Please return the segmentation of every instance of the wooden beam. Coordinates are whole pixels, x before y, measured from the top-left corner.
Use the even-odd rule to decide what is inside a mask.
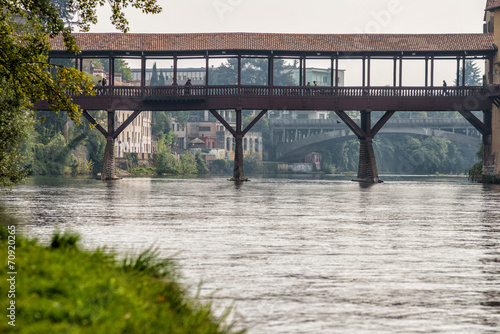
[[[231,134],[235,137],[237,136],[237,132],[229,125],[221,115],[216,112],[217,111],[212,109],[210,110],[209,110],[215,118],[221,122],[226,129],[231,132]]]
[[[484,136],[492,135],[492,131],[491,127],[489,127],[475,116],[469,111],[459,111],[460,114]]]
[[[136,110],[115,130],[113,132],[111,136],[114,139],[116,139],[121,133],[130,123],[134,121],[137,116],[142,112],[137,110]]]
[[[344,111],[338,110],[340,111],[335,111],[335,112],[342,120],[355,134],[359,139],[366,138],[367,138],[368,134],[361,129]]]
[[[395,111],[387,111],[379,120],[373,127],[370,132],[370,134],[373,138],[381,129],[393,115],[394,115]]]
[[[242,135],[245,136],[245,135],[260,119],[266,114],[267,110],[267,109],[263,110],[251,121],[251,123],[242,131]]]
[[[108,136],[108,132],[96,121],[95,120],[85,109],[84,111],[83,109],[82,114],[90,123],[94,125],[96,129],[100,132],[107,138]]]

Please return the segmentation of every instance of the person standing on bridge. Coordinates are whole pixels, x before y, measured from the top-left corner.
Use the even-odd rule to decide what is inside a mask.
[[[449,95],[448,91],[447,90],[447,84],[445,80],[443,80],[443,95]]]
[[[192,85],[191,83],[191,79],[188,79],[185,84],[185,95],[189,95],[190,93],[190,86]]]

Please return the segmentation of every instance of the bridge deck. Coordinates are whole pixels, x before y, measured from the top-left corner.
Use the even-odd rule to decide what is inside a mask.
[[[414,87],[336,87],[264,86],[231,85],[223,86],[199,86],[187,87],[181,86],[148,86],[144,87],[116,86],[96,87],[94,96],[74,96],[73,100],[86,110],[122,109],[127,110],[162,110],[166,111],[218,109],[265,109],[288,110],[368,110],[423,111],[478,110],[492,109],[491,96],[498,95],[498,88],[488,89],[481,87]],[[36,106],[40,109],[48,109],[48,103],[41,102]]]

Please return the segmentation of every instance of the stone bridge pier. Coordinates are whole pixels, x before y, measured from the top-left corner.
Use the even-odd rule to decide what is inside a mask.
[[[373,147],[373,138],[394,114],[394,111],[387,111],[372,128],[371,123],[371,110],[364,110],[360,112],[361,116],[361,122],[359,126],[343,111],[336,111],[336,113],[352,131],[353,131],[360,141],[360,149],[357,179],[354,181],[372,183],[377,183],[381,182],[378,175],[376,160]]]

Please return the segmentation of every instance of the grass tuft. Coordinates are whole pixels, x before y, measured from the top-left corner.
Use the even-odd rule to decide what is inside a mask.
[[[74,248],[76,249],[80,240],[80,236],[77,234],[73,232],[66,231],[62,235],[58,230],[53,236],[52,238],[51,245],[52,248]]]
[[[143,252],[136,257],[131,256],[119,261],[116,255],[100,249],[93,251],[82,250],[78,246],[79,236],[69,232],[62,234],[58,232],[54,236],[49,246],[40,245],[35,239],[27,239],[16,233],[15,263],[17,272],[15,286],[15,297],[16,327],[9,325],[7,321],[0,322],[0,332],[29,334],[48,333],[116,334],[129,333],[154,334],[158,333],[179,334],[224,334],[245,332],[233,330],[234,324],[225,324],[228,313],[221,317],[214,316],[210,303],[202,303],[196,298],[190,296],[178,280],[178,271],[172,260],[159,258],[157,250],[152,248]],[[7,259],[7,239],[3,237],[0,240],[0,258]],[[0,280],[0,295],[7,296],[10,286],[8,280]],[[8,306],[9,298],[2,298],[0,305],[5,310]],[[0,231],[0,236],[4,236],[6,231]]]

